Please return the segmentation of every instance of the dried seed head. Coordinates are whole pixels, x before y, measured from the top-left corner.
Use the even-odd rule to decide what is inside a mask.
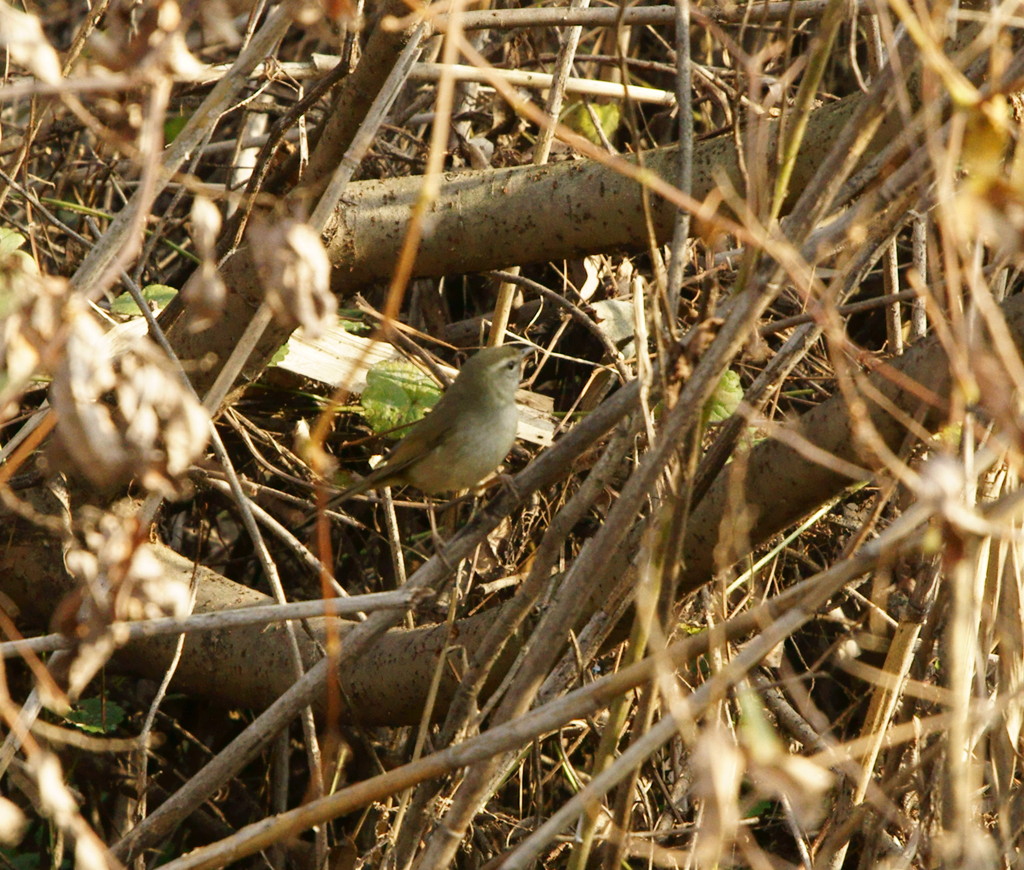
[[[50,399],[58,415],[57,436],[79,472],[95,485],[103,488],[123,485],[135,477],[148,489],[173,497],[179,492],[179,480],[207,445],[209,417],[193,395],[185,388],[161,351],[147,339],[139,339],[125,353],[114,359],[99,325],[87,311],[80,309],[68,314],[68,335],[63,354],[55,370]]]
[[[334,322],[338,303],[330,291],[330,263],[320,236],[306,223],[288,218],[274,221],[266,220],[254,221],[248,232],[248,239],[267,301],[279,321],[292,328],[301,325],[310,337],[316,337]]]

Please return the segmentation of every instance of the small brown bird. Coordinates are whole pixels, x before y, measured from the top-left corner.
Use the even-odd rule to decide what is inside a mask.
[[[331,507],[368,490],[398,484],[410,484],[430,495],[470,488],[492,472],[505,458],[514,443],[518,420],[515,395],[520,379],[523,357],[531,351],[519,347],[503,346],[481,350],[467,361],[452,384],[432,409],[396,446],[382,465],[331,500]]]

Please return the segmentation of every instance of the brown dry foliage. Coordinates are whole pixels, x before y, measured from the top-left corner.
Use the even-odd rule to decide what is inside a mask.
[[[107,867],[137,857],[171,866],[418,867],[1018,867],[1024,827],[1020,763],[1024,604],[1018,512],[1024,328],[1019,292],[1024,206],[1016,99],[1024,65],[1013,4],[978,10],[807,0],[694,10],[686,38],[675,41],[672,9],[579,10],[578,46],[539,9],[492,9],[486,23],[430,10],[432,37],[397,2],[356,12],[339,3],[262,4],[57,1],[0,8],[0,291],[3,439],[0,492],[9,529],[0,583],[4,640],[59,632],[43,656],[8,644],[0,710],[7,741],[0,757],[0,859],[21,866]],[[526,379],[557,439],[550,449],[523,441],[505,463],[512,481],[430,514],[416,491],[346,502],[343,520],[323,513],[324,499],[384,445],[339,390],[268,363],[298,322],[310,333],[333,323],[341,315],[414,360],[459,364],[508,309],[507,339],[536,347]],[[178,660],[171,641],[128,641],[125,622],[250,605],[382,592],[404,587],[402,607],[351,620],[189,630]],[[521,89],[494,78],[461,85],[418,66],[380,118],[368,113],[387,75],[422,36],[421,59],[547,73],[570,51],[574,79],[644,87],[629,99]],[[121,294],[159,285],[184,290],[158,317],[161,332],[109,351],[101,334],[124,315]],[[258,510],[239,502],[226,480],[230,463]],[[679,114],[656,95],[679,87],[692,103]],[[551,109],[564,95],[563,125],[543,144]],[[354,180],[327,188],[337,165],[351,165]],[[692,85],[676,79],[687,51]],[[207,443],[211,407],[220,443]]]

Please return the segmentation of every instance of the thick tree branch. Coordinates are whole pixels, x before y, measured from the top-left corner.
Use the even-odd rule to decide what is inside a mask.
[[[292,683],[280,629],[245,628],[214,632],[190,639],[176,675],[177,688],[230,705],[265,707]],[[419,720],[432,674],[449,636],[447,625],[391,631],[342,676],[348,698],[364,723],[409,724]],[[742,491],[751,544],[758,545],[842,491],[852,479],[805,456],[807,451],[770,439],[751,451]],[[1,591],[38,620],[49,620],[54,606],[71,590],[58,545],[26,530],[0,556]],[[952,383],[943,346],[933,339],[888,362],[868,377],[869,385],[903,413],[934,432],[945,420],[942,406],[922,405],[919,392],[908,386],[922,383],[941,402],[948,400]],[[728,469],[720,475],[692,515],[685,542],[681,591],[693,590],[709,580],[734,483]],[[806,444],[846,461],[878,470],[878,461],[861,454],[844,398],[839,394],[796,420],[792,428]],[[162,548],[159,554],[168,570],[189,578],[195,572],[198,586],[197,611],[263,603],[269,599]],[[163,673],[173,645],[165,639],[130,645],[118,657],[119,664],[132,672],[155,677]],[[876,403],[869,403],[871,420],[889,448],[897,451],[907,434],[903,423]],[[471,654],[486,632],[495,614],[484,612],[456,623],[457,642]],[[1024,346],[1024,296],[1015,296],[1002,305],[1007,327],[1018,346]],[[457,684],[446,677],[435,708],[443,711]],[[303,653],[311,663],[317,656],[315,643],[304,638]],[[492,683],[499,678],[516,646],[496,668]],[[608,589],[593,589],[593,602],[607,597]],[[581,602],[581,614],[591,610]]]

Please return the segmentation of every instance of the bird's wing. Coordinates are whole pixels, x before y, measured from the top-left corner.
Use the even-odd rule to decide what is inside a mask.
[[[337,498],[337,504],[349,497],[400,479],[404,471],[449,438],[453,430],[452,424],[453,416],[449,408],[453,405],[450,388],[426,415],[414,425],[406,437],[399,442],[387,457],[385,461],[360,481],[341,493]]]
[[[387,458],[386,464],[392,473],[398,473],[427,452],[431,451],[446,440],[450,436],[452,429],[451,417],[440,402],[424,417],[420,420],[406,438],[399,442]]]

